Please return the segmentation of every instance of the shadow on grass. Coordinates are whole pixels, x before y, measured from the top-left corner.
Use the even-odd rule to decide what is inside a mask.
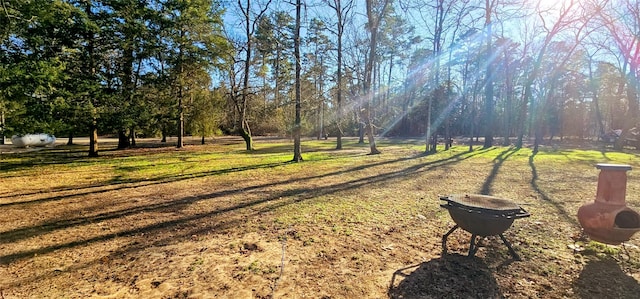
[[[500,298],[504,297],[501,292],[492,271],[488,267],[480,258],[457,255],[445,255],[430,261],[398,270],[393,274],[388,292],[389,298]]]
[[[531,169],[532,174],[530,184],[533,190],[539,194],[545,202],[550,204],[570,223],[577,227],[580,227],[580,225],[574,216],[569,214],[562,204],[558,202],[553,200],[547,193],[542,190],[538,184],[539,175],[534,161],[535,159],[536,153],[532,153],[530,157],[528,162]]]
[[[149,154],[166,153],[174,153],[177,151],[190,152],[189,149],[198,147],[200,145],[189,144],[185,144],[186,148],[181,149],[177,149],[175,143],[171,142],[139,142],[134,146],[122,149],[117,149],[117,143],[107,142],[107,146],[101,143],[98,157],[88,157],[89,145],[58,145],[54,147],[48,147],[38,148],[34,151],[11,153],[4,153],[0,158],[4,156],[11,158],[20,158],[15,162],[10,162],[4,161],[0,166],[0,170],[5,171],[16,171],[25,170],[37,165],[62,165],[72,163],[78,164],[85,163],[96,163],[103,159],[108,159],[122,157],[127,157],[148,156]],[[229,138],[221,138],[220,140],[216,140],[212,143],[220,145],[233,145],[240,144],[240,141]]]
[[[640,293],[640,286],[635,278],[630,276],[622,270],[617,262],[612,259],[604,259],[606,260],[589,261],[586,265],[577,279],[574,283],[574,289],[577,295],[581,298],[636,298]]]
[[[0,165],[0,171],[5,172],[27,170],[34,166],[47,165],[63,165],[71,163],[79,164],[84,163],[95,163],[97,158],[89,158],[86,153],[89,151],[78,148],[78,146],[58,146],[53,148],[48,148],[31,152],[23,153],[14,153],[4,154],[2,155],[11,158],[18,157],[17,161],[3,161]],[[103,150],[100,152],[113,152],[117,149],[108,149],[107,150]]]
[[[491,191],[491,187],[496,177],[499,172],[501,167],[505,160],[506,160],[512,155],[521,149],[514,147],[512,148],[508,148],[502,152],[493,160],[494,165],[491,172],[485,181],[480,192],[480,194],[486,195],[490,195]]]
[[[134,179],[128,179],[116,178],[108,182],[82,186],[71,186],[50,190],[49,194],[56,192],[77,191],[72,194],[68,194],[57,196],[53,196],[27,201],[22,201],[0,204],[0,208],[6,206],[13,206],[36,203],[55,201],[87,195],[114,191],[153,185],[169,183],[203,177],[221,175],[258,169],[272,168],[289,164],[294,162],[288,160],[283,162],[269,163],[245,166],[216,170],[183,174],[169,174],[152,178]],[[321,176],[340,175],[348,172],[359,171],[373,167],[401,162],[422,157],[422,155],[417,155],[406,157],[358,166],[345,171],[341,171],[323,175]],[[18,195],[25,196],[40,194],[42,191],[32,191],[34,192],[21,193]],[[15,194],[0,196],[0,199],[15,197]],[[323,159],[314,159],[314,162],[325,160],[334,159],[331,157],[327,157]],[[458,157],[464,155],[464,152],[455,156]],[[311,179],[319,176],[308,177],[305,179]],[[360,155],[351,153],[350,156]],[[474,156],[473,152],[469,157]]]
[[[258,165],[241,166],[218,170],[187,173],[175,173],[148,178],[127,179],[120,176],[115,177],[110,181],[87,185],[77,185],[61,187],[48,190],[49,195],[54,192],[77,191],[72,195],[66,195],[29,201],[0,204],[0,207],[5,206],[9,206],[32,202],[47,201],[58,200],[83,194],[76,192],[82,190],[87,190],[84,194],[105,192],[117,190],[119,188],[108,188],[105,190],[99,190],[105,187],[120,186],[122,188],[129,188],[181,181],[182,180],[215,175],[221,175],[241,171],[256,169],[272,168],[290,163],[292,161],[288,160],[287,161],[274,163],[266,163]],[[143,166],[115,166],[117,171],[127,173],[151,168],[163,164],[167,167],[166,163],[159,162]],[[60,156],[60,161],[51,163],[57,164],[76,163],[95,163],[100,161],[95,158],[67,158]],[[22,168],[26,168],[47,163],[29,160],[24,162],[15,162],[21,166],[7,166],[5,170],[19,171]],[[314,161],[334,159],[336,155],[343,157],[356,156],[360,154],[347,151],[339,152],[326,157],[314,158]],[[28,192],[21,192],[18,194],[10,194],[0,195],[0,199],[16,197],[16,195],[25,196],[33,195],[42,193],[40,190]],[[147,156],[148,161],[162,160],[164,156]],[[259,152],[255,151],[254,154],[262,154],[272,151]],[[122,155],[126,157],[139,156],[139,153],[132,156]],[[97,159],[108,159],[113,157],[102,157]],[[192,163],[201,161],[189,161]],[[315,151],[322,151],[320,148]],[[186,158],[181,159],[186,162]],[[156,152],[159,153],[168,153],[166,152]]]
[[[49,202],[93,194],[102,193],[146,186],[176,182],[191,179],[209,176],[221,175],[258,169],[269,168],[285,165],[292,162],[285,162],[271,163],[239,167],[235,167],[226,169],[178,175],[174,174],[147,179],[125,179],[113,180],[107,183],[96,184],[79,187],[73,186],[57,189],[49,193],[69,191],[80,191],[75,193],[57,196],[53,196],[27,201],[20,201],[0,204],[0,207],[13,206],[29,204]],[[39,191],[28,193],[19,193],[23,196],[42,193]],[[0,196],[0,198],[7,198],[15,196],[13,194],[6,196]]]
[[[124,236],[145,235],[161,232],[165,230],[176,231],[175,227],[188,228],[198,227],[199,221],[212,221],[219,217],[221,222],[228,218],[222,215],[244,209],[250,214],[258,215],[288,205],[343,191],[365,187],[369,185],[397,179],[408,179],[412,176],[447,164],[459,162],[469,157],[469,153],[464,152],[438,160],[431,161],[384,173],[325,186],[321,188],[313,187],[292,188],[287,190],[276,192],[269,191],[267,188],[292,186],[293,182],[304,186],[305,181],[344,174],[349,172],[365,170],[370,167],[379,166],[415,159],[420,156],[397,159],[364,165],[340,171],[301,178],[291,180],[251,186],[240,189],[235,188],[197,196],[191,196],[150,205],[145,205],[84,217],[55,219],[37,226],[27,227],[0,233],[0,244],[6,244],[43,235],[55,231],[77,226],[88,225],[141,213],[158,212],[174,212],[192,204],[203,201],[212,201],[225,196],[231,196],[253,191],[264,191],[269,195],[258,199],[246,201],[229,206],[146,225],[141,227],[135,227],[115,232],[42,247],[0,256],[0,264],[6,265],[18,260],[49,253],[57,250],[76,247],[109,240]],[[182,238],[189,238],[193,233],[187,232],[179,237],[174,237],[171,242],[178,242]]]

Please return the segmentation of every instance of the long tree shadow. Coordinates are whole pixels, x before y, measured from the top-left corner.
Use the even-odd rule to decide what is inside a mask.
[[[508,148],[499,154],[493,161],[494,165],[491,172],[485,181],[481,189],[480,193],[484,195],[489,195],[491,192],[491,187],[501,167],[505,160],[506,160],[512,155],[520,150],[520,148]]]
[[[357,188],[394,179],[402,179],[411,174],[415,175],[451,163],[457,163],[468,157],[468,153],[460,153],[446,158],[415,165],[398,170],[357,179],[337,184],[329,185],[322,188],[297,188],[274,193],[266,197],[183,217],[151,224],[140,227],[127,229],[113,233],[83,239],[0,256],[0,264],[8,264],[20,259],[52,252],[61,249],[75,247],[108,240],[122,236],[151,233],[177,226],[182,226],[199,220],[212,218],[221,214],[251,207],[253,212],[257,214],[266,212],[284,206],[326,195]],[[350,169],[332,173],[273,183],[256,185],[239,189],[231,189],[198,196],[187,197],[177,200],[141,206],[84,217],[61,219],[56,219],[40,225],[22,228],[0,233],[0,244],[10,243],[29,238],[40,236],[54,231],[82,225],[86,225],[140,213],[159,212],[167,210],[173,211],[201,201],[214,200],[221,197],[261,190],[279,185],[289,186],[294,182],[303,183],[307,180],[321,178],[331,175],[338,175],[358,169],[362,169],[363,165]],[[262,204],[269,204],[259,209],[255,207]],[[377,164],[384,165],[390,162],[386,161]],[[412,158],[397,159],[404,161]]]
[[[403,298],[407,299],[418,298],[503,298],[493,273],[484,262],[479,258],[456,255],[445,255],[421,264],[397,270],[392,277],[388,292],[389,298]]]
[[[530,184],[533,190],[539,194],[542,198],[544,202],[551,204],[568,222],[572,223],[575,227],[580,227],[580,225],[577,221],[576,218],[569,214],[562,204],[558,202],[553,200],[547,193],[542,190],[538,184],[539,175],[536,166],[534,162],[535,157],[537,153],[533,152],[528,161],[532,174]]]
[[[586,265],[573,285],[575,291],[580,298],[636,298],[640,293],[640,286],[637,280],[623,271],[615,260],[611,259],[589,261]]]

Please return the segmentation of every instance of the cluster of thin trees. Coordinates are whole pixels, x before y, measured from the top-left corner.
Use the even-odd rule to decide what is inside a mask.
[[[336,138],[338,149],[342,148],[342,136],[356,136],[369,143],[372,153],[379,153],[374,140],[378,136],[424,137],[427,152],[434,152],[439,135],[447,140],[455,136],[481,137],[486,148],[497,142],[519,146],[532,139],[535,150],[548,138],[590,138],[604,135],[608,130],[621,129],[624,137],[640,120],[638,89],[640,70],[640,6],[636,0],[437,0],[429,1],[407,0],[313,0],[305,1],[247,0],[229,1],[207,0],[0,0],[0,136],[41,132],[63,136],[90,136],[90,156],[98,155],[98,135],[118,135],[120,148],[135,145],[136,136],[178,136],[177,147],[182,147],[184,134],[205,138],[218,134],[237,134],[244,138],[247,150],[253,149],[252,135],[274,135],[294,137],[294,160],[300,160],[300,137]]]

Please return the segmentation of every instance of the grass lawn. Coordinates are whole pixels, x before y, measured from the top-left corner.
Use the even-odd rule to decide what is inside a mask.
[[[116,151],[111,143],[101,143],[100,158],[86,158],[87,145],[76,145],[0,154],[0,298],[403,298],[636,298],[640,292],[640,233],[622,246],[605,245],[583,238],[576,215],[579,207],[594,200],[598,176],[597,163],[630,164],[634,169],[628,173],[627,205],[640,211],[640,158],[637,151],[619,152],[598,148],[543,147],[535,156],[529,148],[496,147],[469,151],[467,145],[455,145],[451,150],[424,156],[424,143],[419,140],[378,139],[379,155],[367,155],[369,147],[347,138],[342,151],[335,150],[335,140],[305,140],[302,144],[304,163],[293,163],[293,142],[286,140],[256,139],[255,152],[246,152],[240,138],[219,138],[206,145],[187,145],[183,150],[149,141],[134,149]],[[475,257],[466,257],[471,234],[458,229],[447,240],[448,255],[442,253],[442,237],[454,224],[446,209],[441,208],[440,195],[478,193],[513,199],[532,215],[515,221],[505,235],[523,260],[514,261],[498,236],[484,238]]]

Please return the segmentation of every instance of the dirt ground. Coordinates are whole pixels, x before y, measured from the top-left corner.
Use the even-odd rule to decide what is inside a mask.
[[[574,217],[578,206],[594,197],[597,172],[586,166],[571,170],[556,169],[551,165],[511,164],[505,156],[498,166],[513,169],[507,174],[495,171],[497,163],[476,162],[473,158],[460,162],[452,158],[431,161],[424,157],[409,159],[388,155],[337,169],[317,168],[284,173],[277,168],[226,171],[224,175],[213,174],[105,182],[99,173],[83,172],[81,168],[54,171],[42,168],[37,176],[23,176],[19,170],[8,170],[0,176],[0,299],[19,298],[635,298],[640,293],[639,242],[634,239],[623,246],[594,247],[580,238],[579,227]],[[482,187],[493,174],[489,188],[494,193],[517,199],[533,216],[516,221],[505,235],[522,258],[520,262],[513,259],[498,237],[484,239],[475,257],[466,257],[470,234],[459,230],[449,237],[446,255],[442,250],[442,237],[454,224],[438,199],[442,191],[464,192],[468,186]],[[629,192],[640,191],[640,182],[629,181]],[[134,155],[151,149],[133,149],[121,155]],[[352,155],[365,157],[366,152],[357,149]],[[399,157],[409,156],[412,152],[402,152]],[[638,200],[634,198],[631,204],[638,206]]]

